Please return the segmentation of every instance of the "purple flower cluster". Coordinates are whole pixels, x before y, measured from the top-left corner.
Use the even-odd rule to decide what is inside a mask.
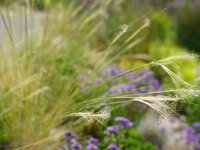
[[[196,127],[200,128],[200,120],[199,122],[195,122],[193,123],[193,127]]]
[[[196,148],[196,149],[200,149],[200,133],[198,133],[199,130],[197,129],[200,129],[200,121],[196,122],[193,123],[192,126],[189,126],[188,124],[181,121],[177,118],[176,117],[172,117],[168,120],[170,121],[171,125],[176,124],[174,127],[178,125],[179,126],[181,130],[176,130],[176,134],[173,137],[175,141],[180,141],[180,140],[184,142],[184,144],[187,144],[192,146]],[[164,124],[161,124],[159,127],[159,131],[167,131],[165,132],[169,131],[171,131],[167,128],[170,127]]]
[[[123,129],[128,128],[129,128],[133,126],[133,123],[128,119],[124,117],[115,117],[114,121],[119,122],[119,124],[110,126],[107,127],[107,130],[103,131],[103,134],[106,134],[106,138],[108,138],[109,139],[107,144],[109,146],[103,147],[106,148],[108,150],[119,150],[118,144],[119,144],[118,142],[120,138],[124,138],[125,136],[126,130]],[[57,148],[57,150],[84,150],[82,149],[91,150],[97,150],[99,149],[98,145],[99,141],[99,139],[92,137],[89,138],[86,145],[83,146],[76,141],[76,136],[71,132],[66,132],[65,134],[65,138],[64,138],[67,143],[67,144],[62,147]],[[109,133],[111,134],[108,134]],[[118,133],[120,134],[117,134]]]
[[[174,123],[178,121],[179,120],[175,117],[171,117],[170,120],[171,123]]]
[[[112,94],[130,93],[134,94],[145,93],[153,91],[157,91],[162,90],[162,87],[157,79],[152,77],[152,71],[148,69],[144,69],[146,70],[141,70],[136,74],[132,73],[128,73],[124,75],[122,81],[114,82],[117,84],[113,86],[115,87],[110,87],[108,88],[108,92]],[[109,78],[110,78],[116,75],[119,75],[129,70],[122,70],[115,67],[111,67],[107,69],[107,75],[104,76],[106,76]]]
[[[108,147],[107,145],[107,150],[119,150],[119,148],[115,145],[109,145]]]
[[[87,145],[86,148],[88,150],[98,150],[98,148],[95,144],[91,143]]]
[[[162,86],[160,85],[159,80],[155,78],[152,76],[153,72],[152,71],[148,69],[143,69],[145,70],[141,70],[136,74],[135,74],[131,72],[124,75],[119,79],[115,79],[110,82],[110,87],[108,87],[108,93],[113,94],[130,93],[134,94],[145,93],[153,91],[157,91],[162,90]],[[103,80],[102,76],[103,77],[106,79],[109,79],[117,75],[119,75],[129,70],[125,70],[119,69],[116,67],[111,67],[107,69],[105,73],[101,75],[102,77],[98,78],[93,81],[88,81],[88,85],[93,85],[99,83]],[[84,81],[85,79],[86,81],[86,76],[80,75],[78,76],[78,80]],[[86,91],[89,90],[88,86],[84,85],[83,87],[82,85],[82,90]]]
[[[90,137],[89,141],[88,139],[88,143],[91,143],[96,144],[100,141],[99,140],[93,137]]]
[[[81,144],[74,142],[76,143],[72,143],[71,145],[71,149],[79,150],[83,150],[82,146],[81,145]]]
[[[146,93],[158,91],[162,91],[162,87],[158,79],[154,78],[153,76],[153,72],[149,69],[143,69],[145,70],[141,70],[136,73],[131,72],[123,75],[122,77],[116,79],[110,80],[110,81],[107,87],[107,92],[104,94],[109,95],[129,94],[135,94],[135,96],[139,96],[143,94],[141,93]],[[101,74],[101,77],[95,78],[97,79],[87,81],[85,76],[82,75],[78,76],[78,80],[81,81],[86,81],[82,87],[81,88],[82,91],[86,92],[90,90],[90,86],[97,84],[101,82],[106,79],[110,79],[115,76],[126,72],[129,70],[120,69],[116,67],[111,67],[107,69],[106,69],[105,73]],[[146,109],[146,105],[144,104],[138,103],[138,105],[142,110]],[[155,95],[159,95],[159,93],[160,92],[153,94]],[[127,106],[125,105],[124,105],[125,107]]]
[[[67,142],[67,146],[65,145],[64,147],[60,147],[56,149],[58,150],[83,150],[83,149],[82,145],[77,142],[75,138],[77,137],[71,132],[66,132],[65,135],[65,141]],[[96,145],[99,141],[99,140],[93,137],[90,137],[88,141],[88,144],[86,146],[86,150],[98,150],[98,146]]]
[[[108,134],[110,132],[116,133],[121,127],[120,125],[115,125],[111,126],[108,126],[106,131],[105,129],[103,132],[103,134]]]
[[[182,132],[182,134],[186,136],[187,137],[185,141],[186,144],[189,144],[197,148],[198,149],[200,149],[200,133],[197,133],[195,128],[200,128],[200,122],[194,122],[193,125],[193,127],[189,126],[185,126],[185,127]]]
[[[130,120],[129,120],[123,117],[115,117],[115,121],[119,121],[123,123],[124,127],[129,128],[134,125],[133,124]]]
[[[74,135],[72,132],[66,132],[65,134],[65,138],[64,138],[67,143],[67,146],[61,147],[60,147],[56,150],[71,150],[69,149],[78,150],[83,150],[82,145],[77,142],[76,139],[75,133]]]
[[[103,134],[113,133],[117,133],[120,129],[129,128],[133,126],[133,123],[131,121],[124,117],[115,117],[115,121],[120,122],[122,122],[117,125],[109,126],[108,126],[106,130],[103,131]]]
[[[75,142],[75,140],[76,136],[71,132],[66,132],[65,135],[65,141],[69,142],[67,143],[71,143]]]
[[[88,140],[88,145],[86,147],[87,150],[98,150],[98,147],[96,145],[99,141],[99,140],[93,137],[89,137],[91,138]]]

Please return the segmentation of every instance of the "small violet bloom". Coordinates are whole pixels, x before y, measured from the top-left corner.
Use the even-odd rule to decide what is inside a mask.
[[[199,133],[195,135],[195,139],[200,140],[200,133]]]
[[[65,135],[65,141],[70,142],[68,143],[73,143],[75,141],[75,137],[76,137],[73,133],[69,132],[66,132]]]
[[[82,90],[84,91],[88,91],[90,89],[86,86],[82,86],[81,89]]]
[[[178,121],[179,120],[175,117],[171,117],[170,120],[171,123],[174,123]]]
[[[179,135],[175,135],[174,138],[175,142],[176,141],[180,140],[180,136]]]
[[[141,110],[145,110],[147,107],[147,105],[143,103],[138,103],[138,105]]]
[[[108,147],[107,145],[107,150],[119,150],[119,148],[115,145],[109,145]]]
[[[99,140],[93,137],[90,137],[89,141],[88,139],[88,143],[91,143],[96,144],[100,141]]]
[[[193,127],[196,127],[200,128],[200,120],[199,122],[195,122],[193,123]]]
[[[102,78],[98,78],[94,81],[97,83],[103,82],[102,81],[103,79]]]
[[[129,120],[123,117],[115,117],[115,121],[119,121],[122,122],[125,127],[128,128],[134,125],[133,124],[130,120]]]
[[[80,75],[76,78],[79,80],[80,80],[84,81],[86,78],[86,76]]]
[[[78,143],[73,143],[71,146],[72,149],[79,150],[83,150],[82,146]]]
[[[200,149],[200,144],[196,142],[195,141],[194,146],[198,149]]]
[[[194,128],[190,127],[186,127],[182,132],[182,134],[191,135],[195,133],[195,132]]]
[[[167,130],[166,126],[162,125],[159,127],[160,132],[161,131],[166,131]]]
[[[108,134],[109,131],[116,133],[118,131],[119,127],[118,125],[114,125],[112,126],[108,126],[106,131],[105,129],[103,132],[103,134]]]
[[[86,147],[87,150],[98,150],[98,147],[94,144],[90,143],[92,144],[88,144]]]
[[[194,145],[195,143],[196,142],[192,139],[189,139],[189,138],[185,140],[185,144],[187,144]]]

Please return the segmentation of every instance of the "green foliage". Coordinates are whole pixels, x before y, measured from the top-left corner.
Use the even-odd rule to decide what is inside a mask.
[[[197,97],[189,100],[189,104],[187,104],[185,111],[186,120],[191,123],[193,123],[199,121],[200,121],[200,108],[199,110],[200,104],[200,96]],[[188,116],[190,117],[187,117]]]
[[[143,150],[156,150],[155,146],[153,145],[149,142],[145,142],[141,141],[143,140],[143,138],[142,134],[138,132],[133,128],[132,128],[128,130],[127,135],[125,141],[127,149],[128,150],[134,149]]]
[[[6,149],[7,146],[6,145],[8,142],[8,136],[4,133],[0,133],[0,150],[2,150]]]
[[[180,45],[187,48],[191,51],[194,51],[200,54],[200,41],[199,43],[200,35],[200,27],[199,29],[200,23],[200,19],[199,21],[200,15],[200,3],[197,2],[197,5],[196,3],[183,7],[178,17],[177,30],[177,39]]]
[[[8,137],[3,131],[2,127],[2,123],[0,123],[0,150],[2,150],[6,149],[7,146],[6,145],[8,142]]]

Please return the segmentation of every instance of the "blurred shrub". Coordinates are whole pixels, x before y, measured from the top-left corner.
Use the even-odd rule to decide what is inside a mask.
[[[6,145],[8,141],[8,136],[4,133],[2,131],[2,126],[0,122],[0,150],[5,150],[6,149]]]
[[[138,45],[137,49],[138,49],[137,51],[141,53],[150,53],[151,49],[151,44],[158,40],[162,42],[166,40],[167,39],[172,38],[173,33],[172,30],[171,26],[172,22],[171,17],[166,13],[162,11],[154,10],[152,10],[152,12],[150,16],[149,15],[151,22],[150,27],[146,29],[143,33],[144,38],[145,37],[143,42],[139,45]]]
[[[8,141],[8,138],[6,134],[2,133],[0,133],[0,150],[5,150],[5,147]]]
[[[200,2],[196,1],[196,4],[195,2],[190,5],[187,5],[181,9],[180,13],[178,17],[177,28],[177,39],[180,45],[185,47],[189,49],[190,51],[194,51],[198,53],[200,53],[200,15]]]
[[[188,50],[179,46],[174,42],[176,37],[176,31],[173,25],[172,18],[165,12],[158,11],[154,11],[152,14],[151,18],[152,22],[148,32],[149,32],[146,41],[144,41],[144,45],[147,43],[149,43],[148,47],[148,51],[150,55],[153,59],[160,59],[176,55],[179,55],[186,52]],[[197,71],[196,73],[196,68],[198,64],[196,61],[192,61],[188,62],[182,62],[180,71],[179,69],[179,74],[183,79],[184,80],[188,82],[194,81]],[[155,73],[157,73],[159,79],[161,79],[162,83],[169,83],[169,78],[167,77],[166,79],[166,74],[159,70]]]
[[[186,52],[186,49],[184,49],[178,46],[170,40],[165,40],[167,41],[162,42],[158,40],[156,41],[151,43],[150,52],[150,54],[152,57],[153,58],[159,59],[176,55],[180,55],[181,53]],[[196,76],[197,71],[196,68],[198,66],[198,62],[196,61],[191,61],[189,62],[181,62],[181,67],[179,71],[179,75],[183,78],[182,79],[189,82],[193,82]],[[162,80],[166,80],[167,84],[169,79],[170,78],[165,79],[166,75],[165,73],[159,71],[159,72],[156,73],[159,73],[161,77],[162,75]]]
[[[149,29],[149,36],[151,40],[155,40],[158,39],[162,41],[164,40],[172,37],[172,26],[171,28],[172,22],[171,18],[167,13],[160,11],[155,11],[152,13],[151,20],[151,25]]]
[[[130,129],[127,133],[126,140],[127,146],[126,150],[140,149],[141,150],[156,150],[156,147],[149,142],[142,142],[143,138],[142,134],[137,131],[134,128]]]
[[[200,96],[199,96],[195,98],[190,100],[190,104],[186,107],[186,114],[184,115],[188,116],[190,117],[187,117],[187,121],[189,121],[191,123],[195,122],[200,120],[200,112],[199,108],[200,102]]]

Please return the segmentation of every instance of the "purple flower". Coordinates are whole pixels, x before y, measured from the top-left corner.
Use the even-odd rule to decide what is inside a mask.
[[[72,149],[81,150],[83,150],[82,146],[78,143],[73,143],[71,146]]]
[[[129,121],[125,122],[124,121],[124,126],[128,128],[129,128],[134,125],[133,124],[133,123]]]
[[[108,126],[106,131],[105,129],[103,132],[103,134],[108,134],[109,131],[116,133],[118,131],[119,127],[118,125],[114,125],[112,126]]]
[[[115,90],[111,88],[108,88],[107,91],[112,94],[116,93],[115,92]]]
[[[92,85],[96,84],[92,81],[87,82],[91,85]]]
[[[128,103],[121,105],[125,108],[128,107],[129,103]]]
[[[180,139],[180,136],[179,135],[175,135],[174,137],[174,141],[175,139],[176,141]]]
[[[117,132],[119,128],[117,125],[112,125],[114,126],[108,126],[107,129],[108,131]]]
[[[86,76],[80,75],[76,78],[79,80],[80,80],[84,81],[86,78]]]
[[[132,91],[134,88],[135,87],[131,84],[120,83],[115,89],[116,93],[120,93],[118,94],[125,92],[123,93],[130,91]]]
[[[139,88],[139,90],[141,93],[145,93],[149,92],[149,88],[147,87],[143,87]]]
[[[65,150],[69,150],[68,146],[64,146]]]
[[[175,117],[171,117],[170,120],[170,122],[174,123],[178,121],[179,120]]]
[[[153,76],[148,76],[147,78],[148,82],[154,85],[155,90],[159,91],[162,90],[162,86],[160,85],[159,80],[152,77]]]
[[[87,150],[98,150],[98,147],[94,144],[90,143],[92,144],[88,144],[86,147]]]
[[[88,143],[92,143],[95,144],[99,142],[99,140],[93,137],[90,137],[89,141],[88,139]]]
[[[186,127],[182,132],[182,134],[191,135],[195,133],[195,132],[194,128],[190,127]]]
[[[98,83],[102,82],[102,78],[98,78],[94,81],[97,83]]]
[[[125,74],[125,77],[127,77],[131,80],[133,80],[137,78],[137,76],[135,76],[132,72],[130,73]]]
[[[199,133],[195,135],[195,139],[200,140],[200,133]]]
[[[138,103],[138,107],[139,105],[140,109],[145,110],[147,107],[147,105],[143,103]]]
[[[198,149],[200,149],[200,144],[196,142],[195,141],[194,146]]]
[[[116,118],[113,120],[118,121],[124,122],[129,120],[124,117],[115,117]]]
[[[159,127],[159,130],[162,131],[166,131],[167,127],[166,129],[166,126],[163,125]]]
[[[104,130],[103,133],[104,134],[108,134],[108,130]]]
[[[109,145],[108,147],[107,145],[107,150],[119,150],[119,148],[115,145]]]
[[[185,141],[186,144],[194,145],[195,143],[195,141],[193,139],[187,138]]]
[[[118,75],[125,72],[127,70],[121,70],[115,67],[111,67],[107,69],[107,72],[112,75]]]
[[[70,149],[66,146],[62,147],[57,148],[57,150],[68,150]]]
[[[65,141],[69,142],[70,143],[74,142],[75,141],[75,137],[77,137],[71,132],[66,132],[65,135]]]
[[[140,70],[138,74],[141,75],[152,74],[152,71],[148,69],[143,69],[145,70]]]
[[[88,91],[90,89],[86,86],[82,86],[81,89],[82,90],[84,91]]]
[[[133,124],[130,120],[129,120],[123,117],[115,117],[115,121],[118,121],[123,122],[123,125],[128,128],[134,125]]]
[[[195,122],[193,123],[193,127],[196,127],[200,128],[200,120],[199,122]]]

